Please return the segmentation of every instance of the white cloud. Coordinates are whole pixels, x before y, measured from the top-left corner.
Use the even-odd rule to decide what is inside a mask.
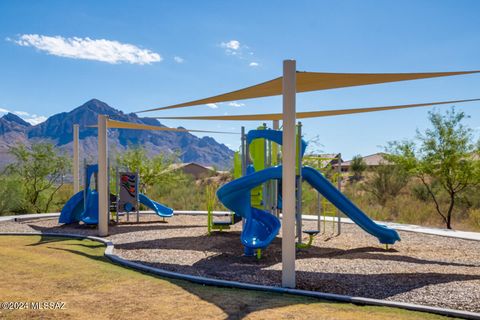
[[[210,103],[206,104],[206,106],[212,109],[217,109],[218,107],[218,105],[214,103]]]
[[[231,41],[222,42],[220,43],[220,47],[224,49],[226,54],[228,55],[235,56],[240,59],[243,60],[249,60],[254,59],[254,53],[247,45],[239,43],[241,42],[237,40],[229,40]],[[250,67],[257,67],[260,65],[258,62],[252,61],[249,64]]]
[[[184,59],[178,56],[175,56],[174,59],[175,62],[179,63],[183,63],[184,61]]]
[[[31,124],[34,125],[44,122],[47,118],[47,117],[35,114],[31,114],[27,112],[23,111],[11,111],[7,109],[3,108],[0,108],[0,113],[6,113],[11,112],[21,117],[22,119]]]
[[[35,34],[24,34],[19,36],[17,40],[9,40],[21,46],[33,47],[52,55],[76,59],[82,59],[99,61],[113,64],[122,63],[138,64],[143,65],[161,61],[162,57],[159,54],[147,49],[142,49],[134,45],[111,40],[74,37],[65,38],[61,36],[47,36]]]
[[[239,50],[240,48],[240,42],[237,40],[231,40],[227,42],[222,42],[221,45],[224,48],[232,50]]]
[[[240,103],[236,101],[235,101],[228,103],[229,106],[236,107],[242,107],[246,105],[244,103]]]
[[[231,40],[229,41],[220,43],[220,47],[225,49],[225,53],[228,55],[232,55],[237,56],[240,58],[244,57],[243,56],[243,49],[248,49],[248,47],[244,45],[240,45],[242,44],[237,40]]]
[[[30,118],[24,118],[25,121],[28,122],[33,125],[36,125],[43,122],[47,120],[47,117],[43,116],[32,115],[32,117]]]

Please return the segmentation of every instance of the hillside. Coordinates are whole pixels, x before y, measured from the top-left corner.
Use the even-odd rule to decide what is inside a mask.
[[[88,128],[87,126],[96,124],[98,114],[107,114],[111,119],[145,124],[163,126],[158,120],[150,118],[141,118],[134,114],[126,114],[94,98],[69,112],[59,113],[48,118],[45,122],[32,126],[14,114],[9,113],[0,118],[0,166],[3,166],[11,160],[8,154],[8,147],[19,143],[28,145],[40,141],[49,141],[72,155],[73,124],[80,124],[80,149],[81,157],[91,162],[96,161],[97,147],[97,133],[95,128]],[[201,138],[185,132],[126,130],[109,129],[109,148],[111,152],[120,152],[129,146],[142,145],[152,154],[162,153],[167,154],[176,154],[179,162],[195,162],[223,169],[230,168],[232,161],[233,151],[223,144],[219,143],[209,136]]]

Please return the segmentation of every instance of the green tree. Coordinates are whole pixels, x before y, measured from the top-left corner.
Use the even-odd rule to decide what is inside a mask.
[[[117,164],[122,168],[124,168],[134,172],[139,171],[142,192],[146,192],[147,189],[155,185],[160,185],[165,188],[173,188],[179,182],[184,180],[184,175],[180,172],[172,170],[171,166],[175,157],[171,156],[171,157],[160,154],[150,157],[149,157],[146,149],[142,147],[136,147],[128,149],[122,153],[117,155]]]
[[[6,168],[7,173],[14,174],[20,178],[25,189],[27,200],[36,212],[48,212],[49,208],[54,196],[64,183],[64,177],[70,167],[70,162],[68,157],[60,153],[51,143],[40,143],[32,145],[31,149],[27,149],[24,145],[15,146],[10,148],[9,152],[14,158],[14,162]]]
[[[459,196],[470,187],[477,185],[480,181],[480,170],[479,161],[475,159],[479,152],[478,144],[473,141],[472,129],[465,127],[462,122],[466,117],[463,112],[457,112],[453,108],[444,114],[437,112],[429,112],[429,119],[432,126],[423,133],[417,132],[417,141],[391,142],[388,149],[392,154],[387,159],[398,165],[409,174],[418,178],[424,186],[435,206],[436,210],[448,229],[452,229],[452,215]],[[441,200],[441,192],[446,193],[447,199],[444,205]]]
[[[367,166],[361,155],[357,155],[352,158],[351,163],[350,169],[353,173],[353,180],[355,181],[359,181],[362,177],[363,172],[366,170]]]

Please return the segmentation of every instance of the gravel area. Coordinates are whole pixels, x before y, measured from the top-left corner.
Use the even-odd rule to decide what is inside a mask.
[[[480,242],[399,231],[402,241],[387,250],[375,239],[354,225],[344,224],[341,236],[319,235],[311,248],[297,251],[297,288],[303,289],[435,306],[476,312],[480,312]],[[226,231],[206,236],[206,216],[176,216],[164,222],[155,215],[142,216],[140,224],[123,222],[110,228],[110,237],[115,246],[115,254],[127,259],[172,271],[216,278],[271,285],[279,285],[281,281],[281,239],[277,238],[265,251],[261,260],[242,256],[243,250],[239,240],[241,223]],[[96,229],[81,225],[65,226],[58,225],[56,219],[42,219],[20,222],[0,222],[0,231],[33,231],[58,232],[96,235]],[[304,221],[304,229],[316,229],[316,222]],[[327,230],[332,230],[332,226],[327,224]]]

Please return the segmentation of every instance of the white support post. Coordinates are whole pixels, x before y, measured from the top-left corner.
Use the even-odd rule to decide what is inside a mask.
[[[107,154],[108,150],[107,139],[107,123],[108,119],[106,115],[98,115],[98,202],[98,236],[103,237],[108,235],[109,198],[108,191],[108,171]]]
[[[282,202],[283,208],[282,212],[283,216],[282,221],[282,287],[293,288],[296,286],[295,275],[295,262],[296,256],[295,233],[295,201],[296,161],[296,130],[295,126],[296,122],[296,60],[285,60],[283,64],[283,139],[282,158],[283,162],[282,175]]]
[[[73,193],[75,194],[79,192],[80,188],[79,173],[80,169],[79,150],[79,125],[74,123],[73,128]]]

